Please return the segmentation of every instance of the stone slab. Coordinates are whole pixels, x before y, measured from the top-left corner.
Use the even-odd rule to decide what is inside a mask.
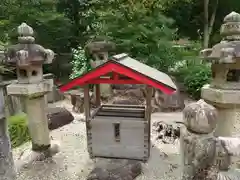
[[[209,86],[211,85],[206,85],[202,87],[201,94],[202,99],[206,100],[213,103],[220,104],[232,105],[232,104],[236,105],[240,105],[240,90],[232,90],[220,89],[216,89]]]
[[[41,82],[32,84],[25,84],[13,83],[7,86],[7,91],[8,95],[14,95],[31,96],[44,94],[48,92],[51,92],[53,88],[53,81],[50,79],[46,79]]]
[[[141,163],[138,161],[134,160],[130,160],[110,159],[99,159],[96,163],[94,168],[89,175],[88,174],[87,180],[132,180],[136,178],[137,176],[141,174],[142,170]]]

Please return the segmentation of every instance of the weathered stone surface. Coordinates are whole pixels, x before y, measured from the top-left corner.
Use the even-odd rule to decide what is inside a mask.
[[[48,125],[49,129],[52,130],[59,128],[72,122],[74,119],[73,115],[67,110],[64,108],[57,107],[55,108],[49,108],[47,109]]]
[[[141,164],[139,161],[131,160],[120,160],[116,159],[112,160],[108,159],[110,160],[101,160],[98,162],[97,162],[95,167],[92,172],[91,172],[87,178],[87,180],[132,180],[136,178],[137,176],[141,174],[142,169]]]
[[[184,101],[184,100],[181,95],[179,91],[177,91],[170,95],[167,95],[163,93],[159,90],[156,90],[154,96],[154,100],[155,106],[158,106],[158,111],[174,111],[183,110],[185,106]]]
[[[229,170],[231,165],[230,155],[239,155],[240,153],[239,146],[240,148],[240,138],[228,138],[216,137],[212,134],[217,125],[217,113],[215,108],[202,100],[200,100],[197,102],[189,105],[183,110],[184,123],[186,127],[181,129],[181,152],[183,156],[182,161],[183,170],[182,175],[182,180],[236,180],[240,178],[240,171],[234,170]]]
[[[74,90],[71,90],[65,93],[66,95],[70,95],[72,107],[73,112],[80,113],[84,113],[84,94],[82,90],[83,89],[78,89]],[[90,93],[90,105],[94,106],[94,100],[93,96],[94,97],[92,92],[88,92]]]
[[[115,104],[124,104],[137,105],[141,105],[145,103],[145,85],[134,85],[128,84],[124,85],[124,84],[122,85],[114,85],[112,86],[113,90],[113,95],[112,99],[109,100],[110,103]]]

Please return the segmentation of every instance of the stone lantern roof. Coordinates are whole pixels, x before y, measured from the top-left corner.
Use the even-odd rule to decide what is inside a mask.
[[[224,23],[221,27],[220,33],[222,37],[222,41],[211,48],[202,50],[201,52],[201,56],[206,59],[209,60],[214,63],[236,63],[236,61],[240,56],[240,14],[234,12],[229,13],[224,19]]]
[[[102,41],[95,41],[88,43],[85,47],[86,50],[91,54],[103,52],[107,52],[111,51],[115,49],[115,45],[114,43],[109,41],[104,40]]]
[[[7,48],[5,52],[6,59],[6,63],[13,64],[17,66],[18,67],[26,67],[30,66],[34,64],[38,64],[40,65],[44,63],[52,63],[52,61],[54,57],[54,53],[51,49],[46,49],[40,45],[36,44],[35,43],[35,39],[33,36],[34,32],[32,28],[25,23],[22,23],[18,28],[18,36],[19,34],[18,40],[19,44],[13,45]]]

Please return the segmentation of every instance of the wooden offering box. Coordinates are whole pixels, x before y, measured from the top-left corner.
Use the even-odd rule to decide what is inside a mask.
[[[149,157],[149,147],[150,143],[149,139],[150,135],[149,132],[150,124],[145,116],[146,110],[144,106],[138,106],[116,105],[102,105],[95,113],[91,118],[89,123],[88,134],[88,143],[91,155],[91,156],[96,157],[127,158],[145,160]]]
[[[152,87],[159,89],[164,93],[169,94],[173,93],[177,88],[169,76],[134,59],[125,54],[114,55],[113,58],[85,74],[60,87],[61,92],[66,91],[76,86],[84,86],[84,104],[86,121],[86,125],[88,149],[89,154],[91,158],[98,157],[119,158],[136,159],[144,161],[147,161],[150,154],[150,136],[151,128],[150,130],[151,118],[151,100],[153,95]],[[146,99],[146,106],[115,105],[102,105],[100,99],[100,84],[146,84],[146,89],[145,93]],[[95,92],[95,104],[98,108],[92,112],[90,109],[89,84],[94,84]]]

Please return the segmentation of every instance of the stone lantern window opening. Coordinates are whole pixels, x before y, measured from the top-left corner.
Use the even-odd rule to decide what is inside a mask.
[[[23,77],[24,78],[28,77],[27,76],[27,71],[24,69],[19,69],[19,76]]]
[[[239,70],[235,69],[230,69],[228,72],[227,77],[227,81],[230,82],[239,82]]]
[[[35,70],[32,71],[32,76],[37,76],[38,74],[39,73]]]
[[[103,61],[104,59],[105,61],[105,55],[101,53],[99,53],[98,56],[99,60]]]

